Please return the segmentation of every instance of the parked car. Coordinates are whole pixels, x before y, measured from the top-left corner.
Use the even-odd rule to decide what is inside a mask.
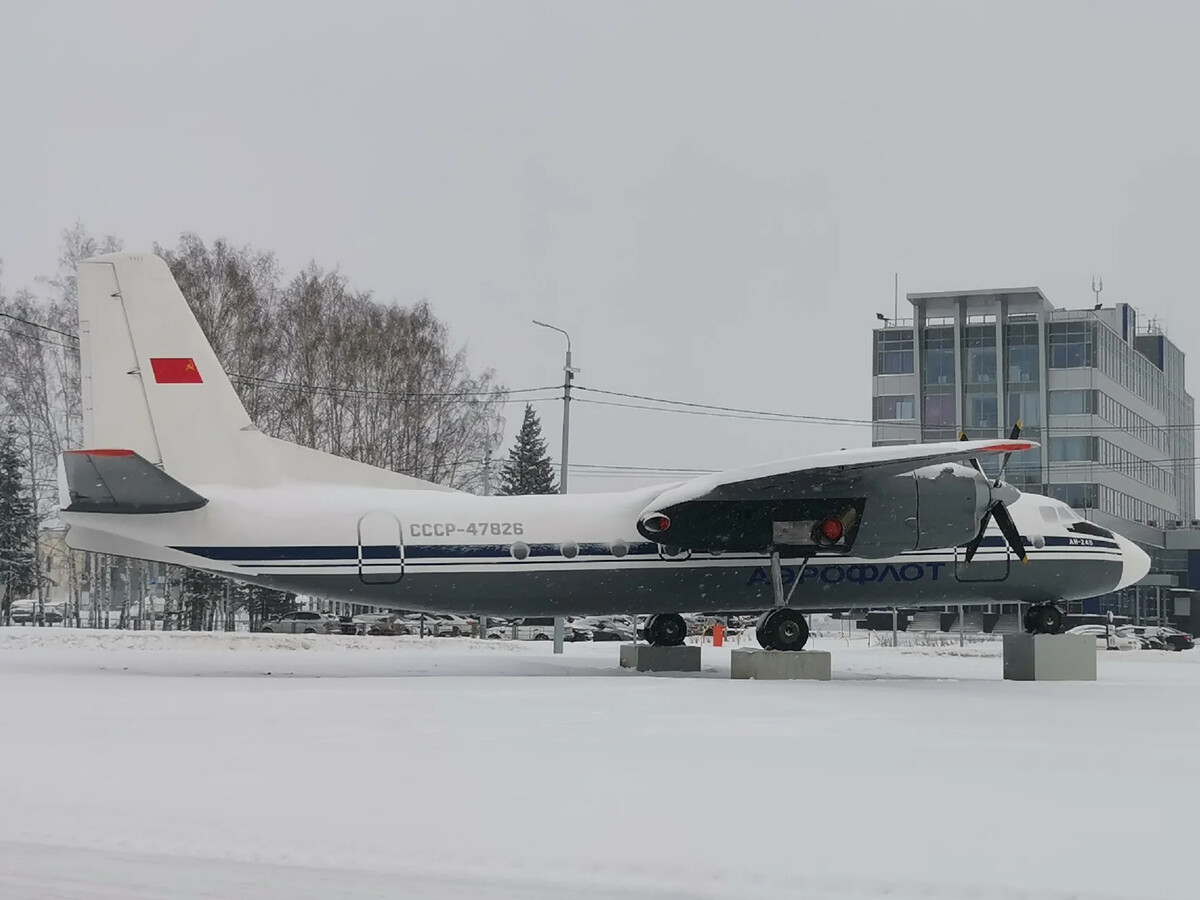
[[[1133,631],[1147,643],[1156,645],[1150,648],[1153,649],[1180,651],[1194,648],[1195,641],[1193,636],[1179,629],[1168,626],[1131,626]]]
[[[1142,649],[1142,640],[1130,630],[1132,626],[1122,626],[1112,628],[1113,649],[1125,651]],[[1091,635],[1096,638],[1098,649],[1108,649],[1108,625],[1080,625],[1069,630],[1067,634],[1082,634]]]
[[[437,637],[449,637],[467,636],[473,633],[477,625],[476,620],[467,618],[453,614],[435,613],[423,613],[425,635]],[[420,635],[422,614],[410,614],[403,617],[402,621],[410,629],[410,633]]]
[[[10,607],[11,620],[13,624],[36,624],[38,616],[38,602],[34,599],[13,600]],[[48,625],[61,623],[64,619],[62,604],[45,602],[43,606],[43,622]]]
[[[1160,626],[1158,630],[1160,638],[1165,641],[1172,650],[1177,651],[1181,651],[1195,648],[1195,641],[1194,636],[1179,629],[1167,626]]]
[[[1136,627],[1131,627],[1127,630],[1140,641],[1141,649],[1146,650],[1166,651],[1171,649],[1167,642],[1156,634],[1149,631],[1143,631]]]
[[[352,617],[356,635],[407,635],[412,633],[408,624],[390,613],[376,614],[360,614]]]
[[[567,623],[574,629],[587,629],[590,633],[590,639],[594,641],[633,641],[635,637],[635,627],[633,618],[628,616],[590,616],[569,618]]]
[[[319,633],[328,634],[341,633],[341,624],[337,616],[325,613],[300,611],[290,613],[271,619],[262,626],[262,633]]]
[[[486,637],[495,639],[512,638],[519,640],[530,640],[541,641],[554,640],[554,617],[526,617],[512,620],[511,624],[495,627],[489,627]],[[569,642],[586,641],[592,639],[592,630],[582,623],[577,628],[569,621],[564,623],[564,640]]]

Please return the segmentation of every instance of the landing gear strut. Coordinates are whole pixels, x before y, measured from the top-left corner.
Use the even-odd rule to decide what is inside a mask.
[[[1054,604],[1032,605],[1023,615],[1023,625],[1026,632],[1032,634],[1057,634],[1061,629],[1063,622],[1063,612]]]
[[[783,590],[782,571],[779,552],[775,547],[770,549],[770,573],[775,604],[775,608],[762,614],[756,624],[756,637],[761,647],[768,650],[801,651],[809,639],[810,632],[808,625],[802,614],[787,606],[798,583],[798,578],[794,580],[790,591],[785,595]],[[801,564],[801,572],[807,561],[807,557]]]
[[[653,646],[678,646],[684,643],[687,632],[687,626],[681,615],[672,613],[651,615],[644,626],[644,634],[647,641]]]

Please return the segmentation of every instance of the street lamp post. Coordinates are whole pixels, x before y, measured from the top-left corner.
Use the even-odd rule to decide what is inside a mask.
[[[569,421],[572,379],[576,371],[572,366],[571,340],[569,335],[565,330],[534,319],[533,324],[559,332],[566,338],[567,344],[564,367],[562,434],[560,474],[560,493],[567,494],[568,486]],[[554,654],[562,654],[565,634],[565,622],[563,616],[556,616],[554,623]]]

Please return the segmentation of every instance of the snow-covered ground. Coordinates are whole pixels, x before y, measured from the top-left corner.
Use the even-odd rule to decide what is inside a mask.
[[[705,648],[702,676],[640,676],[617,669],[617,644],[571,645],[557,658],[546,644],[448,640],[96,632],[0,628],[0,898],[271,898],[726,898],[1191,898],[1199,890],[1188,873],[1196,831],[1190,776],[1196,740],[1200,654],[1105,653],[1097,684],[1002,682],[998,644],[895,650],[822,639],[834,653],[834,682],[731,682],[727,650]]]

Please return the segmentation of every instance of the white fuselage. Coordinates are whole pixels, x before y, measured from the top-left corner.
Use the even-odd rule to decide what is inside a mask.
[[[242,580],[370,605],[436,611],[542,614],[550,612],[592,613],[761,608],[773,605],[765,553],[686,553],[673,557],[645,539],[634,526],[645,507],[665,486],[619,493],[485,497],[461,493],[310,485],[255,488],[197,486],[210,503],[196,511],[158,515],[71,515],[73,543],[104,551],[105,535],[117,552],[226,573]],[[1010,509],[1028,545],[1030,565],[1019,566],[993,528],[972,564],[964,565],[962,548],[915,551],[887,559],[860,559],[836,553],[785,562],[783,576],[793,605],[827,608],[1072,599],[1095,596],[1144,576],[1148,561],[1140,548],[1115,534],[1108,538],[1070,530],[1081,520],[1065,503],[1025,494]]]

